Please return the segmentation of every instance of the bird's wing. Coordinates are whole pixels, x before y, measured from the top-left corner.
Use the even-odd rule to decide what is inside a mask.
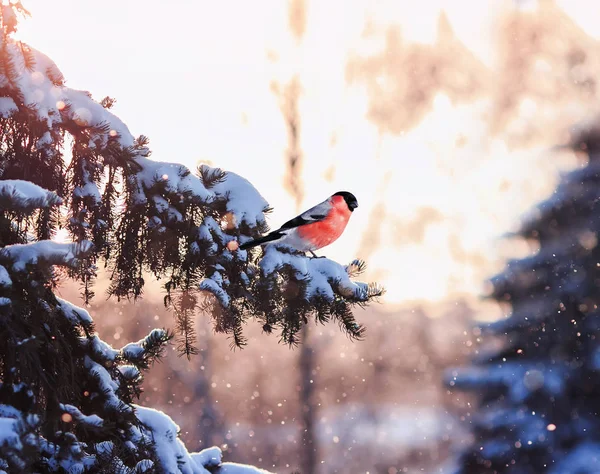
[[[290,229],[298,227],[303,225],[312,223],[317,222],[323,220],[327,216],[330,211],[332,207],[329,201],[326,200],[319,204],[318,204],[289,221],[283,224],[280,229]]]

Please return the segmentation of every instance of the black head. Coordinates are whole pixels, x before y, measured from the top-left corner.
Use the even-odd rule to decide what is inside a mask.
[[[334,196],[342,196],[344,199],[347,205],[351,212],[352,211],[359,206],[356,198],[352,193],[343,191],[335,192]]]

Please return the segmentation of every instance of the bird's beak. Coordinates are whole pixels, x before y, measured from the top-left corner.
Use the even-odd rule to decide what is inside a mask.
[[[353,210],[358,207],[358,203],[357,202],[353,202],[350,207]]]

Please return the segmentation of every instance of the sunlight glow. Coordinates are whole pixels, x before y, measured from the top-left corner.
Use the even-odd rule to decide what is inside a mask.
[[[439,301],[463,294],[480,295],[484,279],[502,267],[504,257],[497,237],[518,225],[520,215],[551,191],[558,171],[576,165],[571,155],[551,160],[545,150],[556,143],[556,134],[526,144],[512,145],[513,131],[531,125],[533,118],[548,111],[538,97],[523,96],[515,115],[508,117],[505,132],[496,134],[490,121],[498,92],[485,83],[477,90],[478,78],[495,73],[501,52],[494,46],[493,23],[515,9],[512,2],[447,2],[347,1],[309,2],[306,31],[300,40],[288,28],[286,1],[234,2],[234,12],[230,3],[176,1],[169,9],[174,19],[166,22],[164,8],[149,8],[144,0],[108,1],[99,9],[75,0],[28,1],[32,19],[22,22],[20,38],[54,58],[72,87],[90,89],[97,100],[107,95],[118,99],[114,109],[135,134],[149,135],[154,158],[182,162],[193,168],[198,160],[207,160],[247,177],[275,209],[269,220],[273,227],[295,215],[295,203],[282,184],[288,136],[276,94],[296,76],[302,88],[299,97],[299,136],[303,157],[304,208],[343,188],[356,194],[361,204],[340,240],[320,253],[344,263],[358,257],[369,261],[368,279],[376,279],[389,290],[384,300],[396,303],[417,299]],[[421,79],[402,82],[399,75],[414,55],[445,64],[431,80],[431,100],[426,89],[411,92]],[[558,2],[584,29],[594,17],[573,2]],[[455,51],[466,61],[457,71],[443,69]],[[388,106],[414,96],[421,116],[407,106]],[[355,56],[359,80],[349,82],[348,63]],[[83,125],[91,118],[88,110],[77,109],[76,114]],[[390,132],[393,121],[409,125],[399,133]],[[392,29],[397,28],[398,44],[388,42]],[[378,70],[378,60],[394,65]],[[376,101],[388,107],[373,111]],[[574,108],[569,118],[585,110]],[[69,28],[54,28],[69,21]],[[443,76],[448,84],[435,84]],[[66,105],[58,100],[59,111]]]

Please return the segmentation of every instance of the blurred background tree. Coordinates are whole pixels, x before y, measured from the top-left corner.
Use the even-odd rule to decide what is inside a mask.
[[[449,378],[449,386],[473,391],[477,396],[476,410],[469,413],[464,423],[472,430],[473,442],[462,452],[460,473],[591,473],[600,471],[600,427],[597,414],[600,395],[599,349],[597,339],[600,328],[599,311],[600,251],[598,245],[600,193],[599,189],[600,129],[595,121],[572,133],[571,146],[585,156],[584,166],[564,177],[551,197],[534,209],[521,227],[518,236],[531,241],[540,248],[532,257],[509,261],[505,271],[492,279],[494,297],[499,303],[510,307],[510,317],[483,327],[486,335],[479,345],[473,368],[457,370]]]

